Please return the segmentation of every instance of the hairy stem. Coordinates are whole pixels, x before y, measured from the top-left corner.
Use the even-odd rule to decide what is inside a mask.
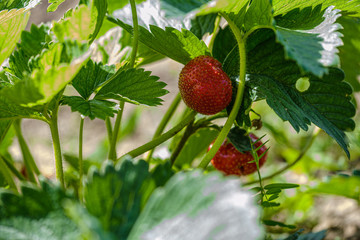
[[[312,145],[314,141],[319,134],[321,129],[319,128],[317,128],[312,136],[310,137],[305,146],[301,151],[297,158],[291,163],[287,165],[281,169],[268,176],[261,178],[262,181],[270,179],[276,176],[281,174],[295,165],[303,158]],[[256,181],[252,181],[244,183],[243,186],[251,185],[252,184],[257,183],[260,181],[258,180],[254,180]]]
[[[117,161],[121,160],[124,156],[128,155],[132,157],[136,157],[142,154],[159,145],[174,136],[179,132],[192,121],[194,120],[195,116],[197,113],[195,111],[191,111],[181,122],[165,133],[156,138],[149,142],[125,154],[116,160]]]
[[[169,121],[173,115],[179,104],[181,100],[181,98],[180,93],[178,93],[169,107],[166,112],[156,130],[153,136],[153,140],[154,139],[161,135]],[[149,162],[155,149],[156,148],[154,148],[150,150],[148,155],[147,157],[147,161]]]
[[[111,160],[115,161],[116,159],[116,146],[120,129],[123,112],[125,103],[124,101],[120,101],[120,108],[117,115],[115,122],[113,133],[111,138],[109,156],[107,157]]]
[[[110,145],[112,141],[112,133],[113,135],[112,125],[109,117],[106,117],[105,121],[107,132],[109,143]]]
[[[133,37],[132,50],[130,62],[130,67],[134,67],[137,53],[138,43],[139,35],[138,26],[138,22],[136,6],[135,0],[130,0],[131,9],[132,13],[133,29]]]
[[[57,178],[60,182],[62,187],[65,187],[64,180],[63,168],[62,159],[61,147],[59,134],[58,127],[58,105],[53,111],[53,115],[52,115],[50,123],[49,122],[51,132],[54,150],[55,158],[56,176]]]
[[[221,18],[222,17],[218,16],[217,17],[214,24],[214,30],[213,30],[211,39],[209,43],[209,46],[208,46],[211,52],[212,52],[214,43],[216,36],[220,23]]]
[[[238,28],[235,24],[226,14],[222,14],[227,21],[236,38],[238,45],[240,60],[239,84],[238,87],[235,102],[230,114],[223,128],[219,134],[212,147],[202,160],[199,165],[199,167],[205,169],[220,147],[223,142],[226,138],[237,115],[241,105],[245,86],[246,62],[246,54],[245,43]]]
[[[82,188],[83,170],[83,135],[84,121],[84,117],[81,116],[79,130],[79,155],[78,159],[79,171],[79,182],[78,195],[81,202],[82,200]]]
[[[23,136],[21,128],[21,119],[16,119],[13,124],[19,143],[23,157],[24,163],[28,177],[30,181],[35,183],[36,181],[35,174],[39,176],[40,172],[36,164],[27,144]]]
[[[178,143],[172,154],[170,158],[170,162],[173,166],[179,154],[183,148],[185,144],[188,139],[192,134],[194,131],[193,126],[194,120],[190,122],[186,128],[184,133],[181,139]]]

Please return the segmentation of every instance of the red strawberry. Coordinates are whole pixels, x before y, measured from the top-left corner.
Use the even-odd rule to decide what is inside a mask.
[[[247,163],[255,159],[250,152],[246,152],[242,153],[237,150],[228,140],[225,140],[212,160],[212,163],[215,168],[223,172],[227,175],[247,175],[253,173],[257,171],[256,163]],[[267,152],[263,157],[259,159],[259,168],[265,163],[267,156]],[[257,152],[259,157],[265,152],[267,148],[263,145]],[[254,134],[249,134],[249,136],[254,143],[258,139]],[[259,140],[253,147],[256,148],[263,144]]]
[[[222,70],[221,63],[212,57],[208,56],[198,56],[185,65],[180,74],[179,81],[179,87],[182,98],[188,107],[202,114],[211,115],[219,112],[228,106],[232,98],[232,87],[230,79],[224,71]]]

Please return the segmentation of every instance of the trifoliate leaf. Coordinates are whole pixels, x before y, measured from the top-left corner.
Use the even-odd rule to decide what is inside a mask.
[[[56,10],[60,4],[64,2],[66,0],[49,0],[50,5],[48,6],[47,10],[48,12],[52,12],[56,11]]]
[[[88,99],[91,95],[98,87],[112,76],[115,71],[114,67],[104,66],[100,63],[95,63],[91,60],[86,63],[75,77],[72,82],[72,84],[77,91],[84,99]]]
[[[213,13],[214,14],[210,14],[197,16],[193,19],[191,21],[191,27],[190,31],[194,33],[194,35],[198,37],[200,39],[207,33],[211,34],[212,33],[214,29],[215,21],[218,15]],[[223,44],[226,45],[228,44]]]
[[[18,10],[14,9],[9,11],[7,10],[0,11],[0,66],[8,56],[11,54],[15,47],[21,35],[21,31],[25,29],[30,14],[28,10],[24,8]]]
[[[358,0],[351,0],[353,1],[346,0],[342,1],[336,0],[309,0],[305,1],[301,0],[273,0],[273,7],[275,16],[279,15],[283,15],[297,8],[301,10],[307,7],[311,7],[314,8],[319,5],[321,6],[321,11],[331,6],[335,6],[335,8],[340,10],[346,15],[350,15],[354,17],[360,17],[360,5]]]
[[[165,30],[156,26],[150,24],[150,31],[139,25],[139,41],[146,45],[151,49],[164,55],[180,63],[185,64],[195,57],[202,55],[209,55],[210,51],[209,50],[203,41],[199,40],[191,31],[184,29],[181,31],[171,27],[166,27]],[[133,27],[125,23],[118,19],[111,18],[108,20],[112,21],[120,26],[130,33],[133,33]]]
[[[79,230],[75,227],[74,223],[61,212],[53,212],[43,218],[39,219],[26,218],[22,217],[16,217],[0,221],[0,239],[3,240],[15,239],[20,240],[36,239],[43,240],[47,239],[56,240],[68,239],[69,240],[76,240],[80,238]]]
[[[342,38],[344,45],[339,48],[339,54],[341,63],[341,67],[345,73],[345,80],[350,83],[355,91],[360,91],[360,31],[360,20],[352,18],[344,17],[340,17],[339,22],[343,28],[340,32],[344,35]]]
[[[58,22],[54,22],[53,26],[53,30],[56,36],[60,42],[64,42],[66,39],[75,40],[82,42],[88,41],[90,36],[94,33],[96,26],[95,24],[96,22],[92,20],[91,11],[86,5],[81,5],[74,10],[70,10],[72,15]]]
[[[88,175],[88,179],[84,189],[84,197],[86,207],[90,214],[97,217],[105,230],[113,233],[120,239],[127,239],[127,237],[140,212],[143,195],[143,188],[150,176],[148,169],[149,167],[145,161],[141,161],[136,164],[129,160],[124,160],[121,166],[114,167],[111,162],[105,162],[102,167],[101,171],[97,170],[90,171]]]
[[[115,107],[116,103],[105,100],[96,100],[98,99],[85,100],[84,98],[77,96],[64,96],[62,99],[62,104],[68,105],[70,106],[72,111],[74,112],[76,111],[80,113],[84,116],[88,116],[91,119],[99,118],[104,120],[108,117],[113,117],[114,115],[117,111]]]
[[[63,50],[63,45],[59,43],[53,45],[48,51],[43,52],[43,53],[38,61],[38,68],[33,71],[31,75],[25,76],[23,80],[17,82],[11,87],[4,88],[0,91],[0,95],[5,96],[15,103],[31,107],[44,104],[48,102],[60,92],[72,79],[86,62],[89,53],[84,54],[70,63],[62,62]]]
[[[245,14],[244,24],[245,26],[245,30],[248,31],[252,28],[259,25],[264,26],[272,26],[273,22],[272,11],[272,7],[271,0],[255,0],[257,1],[252,1],[250,5]]]
[[[141,68],[135,69],[131,68],[131,69],[121,71],[121,72],[114,77],[111,81],[101,88],[97,94],[96,93],[95,99],[111,99],[122,100],[137,104],[144,104],[149,106],[153,106],[160,105],[163,99],[158,98],[168,93],[169,92],[163,88],[167,85],[163,82],[158,81],[160,77],[149,75],[152,73]]]
[[[156,189],[148,201],[144,209],[139,217],[128,238],[130,240],[145,239],[143,240],[164,239],[172,240],[195,239],[199,240],[212,239],[225,239],[232,240],[239,239],[239,235],[244,239],[256,239],[262,237],[262,230],[258,223],[259,212],[253,201],[252,193],[246,191],[240,187],[240,183],[238,179],[221,177],[221,174],[215,172],[205,175],[199,171],[191,172],[180,172],[173,176],[163,188]]]
[[[283,53],[284,51],[282,46],[275,42],[274,35],[271,30],[262,30],[256,32],[250,36],[247,47],[247,54],[248,58],[247,65],[247,85],[255,91],[260,98],[266,98],[268,105],[285,121],[289,121],[297,132],[301,129],[307,130],[309,124],[313,123],[321,128],[337,141],[347,154],[349,154],[345,137],[344,130],[350,130],[354,129],[355,123],[351,118],[355,113],[355,108],[350,102],[351,87],[343,81],[344,75],[341,70],[334,68],[328,68],[329,74],[324,76],[322,79],[311,75],[305,76],[309,78],[310,87],[306,90],[301,92],[296,89],[296,83],[298,79],[304,76],[299,70],[298,66],[294,62],[285,59]],[[238,73],[238,68],[239,62],[237,49],[234,49],[225,62],[224,69],[229,76],[236,77]],[[233,62],[235,54],[237,60]]]

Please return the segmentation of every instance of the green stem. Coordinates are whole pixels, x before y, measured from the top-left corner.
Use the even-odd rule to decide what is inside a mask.
[[[194,120],[195,116],[197,113],[195,111],[191,111],[181,122],[171,129],[165,133],[156,138],[149,142],[125,154],[116,160],[117,161],[121,160],[121,159],[127,155],[131,156],[132,157],[136,157],[142,154],[159,145],[172,137],[182,130],[187,125]]]
[[[59,108],[58,104],[53,111],[53,115],[52,115],[50,123],[50,127],[52,138],[54,150],[55,159],[56,175],[57,178],[60,182],[62,187],[65,187],[62,160],[61,147],[59,134],[58,127],[58,106]]]
[[[79,133],[79,160],[78,158],[79,164],[78,162],[79,168],[79,182],[78,195],[81,202],[82,200],[82,188],[83,170],[83,135],[84,121],[84,117],[81,116],[80,122]]]
[[[243,40],[246,41],[247,38],[254,32],[259,29],[265,29],[263,28],[270,29],[276,31],[274,27],[266,25],[258,25],[253,27],[249,30],[249,31],[244,34]]]
[[[111,138],[109,156],[107,157],[111,160],[115,161],[116,159],[116,146],[120,129],[121,122],[124,108],[125,101],[120,101],[120,108],[117,115],[115,122],[113,133],[112,137]]]
[[[189,137],[193,134],[194,130],[193,126],[194,120],[190,122],[186,128],[184,133],[181,139],[178,143],[172,154],[170,158],[170,162],[173,166],[179,154],[183,148],[185,144]]]
[[[12,189],[16,192],[18,192],[18,190],[14,180],[7,165],[3,159],[4,158],[0,157],[0,170],[2,173],[6,181]]]
[[[136,57],[137,52],[139,35],[138,26],[138,21],[137,16],[136,5],[135,0],[130,0],[131,9],[132,13],[133,29],[133,40],[131,58],[130,63],[130,67],[134,67],[135,63]]]
[[[13,163],[4,156],[2,155],[0,155],[0,159],[1,157],[9,169],[20,181],[24,181],[26,180],[22,174],[14,167]]]
[[[36,179],[34,173],[39,176],[40,172],[39,169],[38,169],[33,157],[25,140],[22,133],[21,126],[21,119],[16,119],[13,124],[19,143],[22,153],[25,167],[30,181],[35,183]]]
[[[112,140],[112,133],[113,135],[112,125],[109,117],[106,117],[105,122],[108,136],[109,144],[111,144]]]
[[[278,175],[279,175],[292,167],[302,159],[305,155],[312,145],[314,141],[319,134],[321,130],[320,128],[317,128],[317,130],[315,130],[315,132],[309,139],[305,146],[301,151],[297,158],[291,163],[287,165],[281,169],[268,176],[261,178],[262,181],[270,179]],[[256,181],[254,181],[247,182],[241,185],[245,186],[249,185],[259,182],[259,180],[254,180]]]
[[[178,93],[167,110],[161,121],[156,130],[153,136],[153,139],[161,135],[169,121],[173,115],[179,104],[181,100],[181,98],[180,93]],[[153,149],[151,149],[147,157],[147,161],[149,162],[155,149],[154,147]]]
[[[245,86],[246,64],[246,54],[245,43],[241,35],[240,31],[233,21],[225,14],[223,16],[227,21],[236,38],[238,45],[240,61],[239,82],[235,102],[231,112],[227,120],[209,152],[208,152],[200,163],[198,167],[205,169],[220,147],[223,142],[226,138],[237,115],[241,105]]]
[[[209,41],[209,46],[208,46],[211,52],[212,52],[214,43],[216,36],[216,34],[218,30],[220,23],[221,18],[222,17],[218,16],[217,17],[214,24],[214,28],[210,42]]]

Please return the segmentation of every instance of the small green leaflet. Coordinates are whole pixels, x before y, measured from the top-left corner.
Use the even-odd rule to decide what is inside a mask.
[[[117,110],[115,107],[116,103],[104,100],[90,99],[92,100],[86,100],[81,97],[77,96],[64,96],[62,99],[62,104],[68,105],[70,106],[72,111],[74,112],[76,111],[80,113],[84,116],[88,116],[91,119],[99,118],[104,120],[108,117],[113,117]]]
[[[57,37],[60,42],[64,42],[66,39],[75,40],[81,42],[88,41],[90,36],[94,33],[96,28],[94,20],[92,20],[92,13],[88,6],[82,4],[74,10],[70,10],[71,16],[66,18],[59,22],[54,22],[53,30]]]
[[[346,15],[350,15],[354,17],[360,17],[360,1],[358,0],[309,0],[305,1],[301,0],[273,0],[273,7],[275,16],[279,15],[283,15],[297,8],[302,9],[309,7],[315,8],[315,7],[320,5],[322,10],[327,8],[330,6],[335,6],[335,8],[340,10]]]
[[[91,44],[95,39],[100,30],[104,20],[107,10],[107,0],[94,0],[92,1],[91,12],[91,26],[94,26],[95,24],[95,28],[93,32],[89,37],[90,37],[89,44]]]
[[[0,144],[2,144],[2,142],[4,139],[12,123],[12,121],[8,120],[0,120]]]
[[[191,31],[184,29],[181,31],[171,27],[166,27],[165,30],[159,27],[153,25],[149,25],[149,30],[139,25],[139,41],[146,45],[153,50],[162,54],[180,63],[185,64],[195,57],[202,55],[209,55],[210,52],[205,43],[197,38]],[[115,19],[110,17],[109,20],[117,24],[124,29],[130,33],[133,33],[133,27],[125,23],[118,19]]]
[[[247,0],[236,0],[238,1],[230,0],[217,0],[215,4],[212,2],[209,4],[202,7],[198,13],[200,15],[202,15],[212,13],[222,12],[238,14],[242,9],[248,5],[249,1]]]
[[[263,26],[272,26],[273,24],[272,9],[271,0],[255,0],[257,1],[252,1],[250,5],[245,14],[245,16],[244,23],[246,31],[248,31],[252,28],[260,25]]]
[[[165,11],[166,15],[167,18],[176,17],[176,18],[180,18],[186,16],[188,13],[197,9],[206,3],[210,2],[210,0],[160,0],[160,5],[161,9]]]
[[[56,11],[56,10],[60,4],[64,2],[66,0],[50,0],[48,1],[50,4],[47,9],[48,12],[52,12]]]
[[[8,10],[4,10],[0,12],[0,66],[8,56],[11,54],[15,47],[21,35],[21,31],[25,29],[30,14],[28,10],[23,8],[18,10],[14,9],[9,11]]]
[[[197,16],[193,19],[191,21],[191,27],[190,31],[194,33],[195,37],[196,36],[200,39],[207,33],[211,34],[212,33],[214,29],[215,21],[218,15],[213,13],[214,14],[210,14]]]
[[[142,240],[167,239],[170,235],[172,240],[197,239],[195,240],[218,239],[237,239],[240,235],[244,239],[259,239],[263,236],[262,230],[258,223],[258,209],[253,202],[252,193],[248,192],[241,188],[239,180],[234,178],[226,178],[216,171],[205,175],[200,171],[192,171],[190,172],[180,172],[174,175],[166,184],[163,188],[156,189],[149,199],[131,231],[128,239],[133,240],[144,239]]]
[[[41,118],[40,114],[34,110],[30,108],[23,107],[15,104],[10,100],[3,96],[3,91],[5,90],[1,90],[0,93],[0,120],[6,120],[20,118]]]
[[[131,69],[124,70],[117,74],[106,84],[102,87],[96,95],[94,99],[112,99],[121,100],[136,104],[144,104],[149,106],[153,106],[160,105],[163,100],[159,98],[169,92],[163,88],[167,85],[163,82],[159,81],[159,77],[150,75],[152,73],[149,71],[144,71],[144,69],[138,68],[139,69],[129,68]]]

